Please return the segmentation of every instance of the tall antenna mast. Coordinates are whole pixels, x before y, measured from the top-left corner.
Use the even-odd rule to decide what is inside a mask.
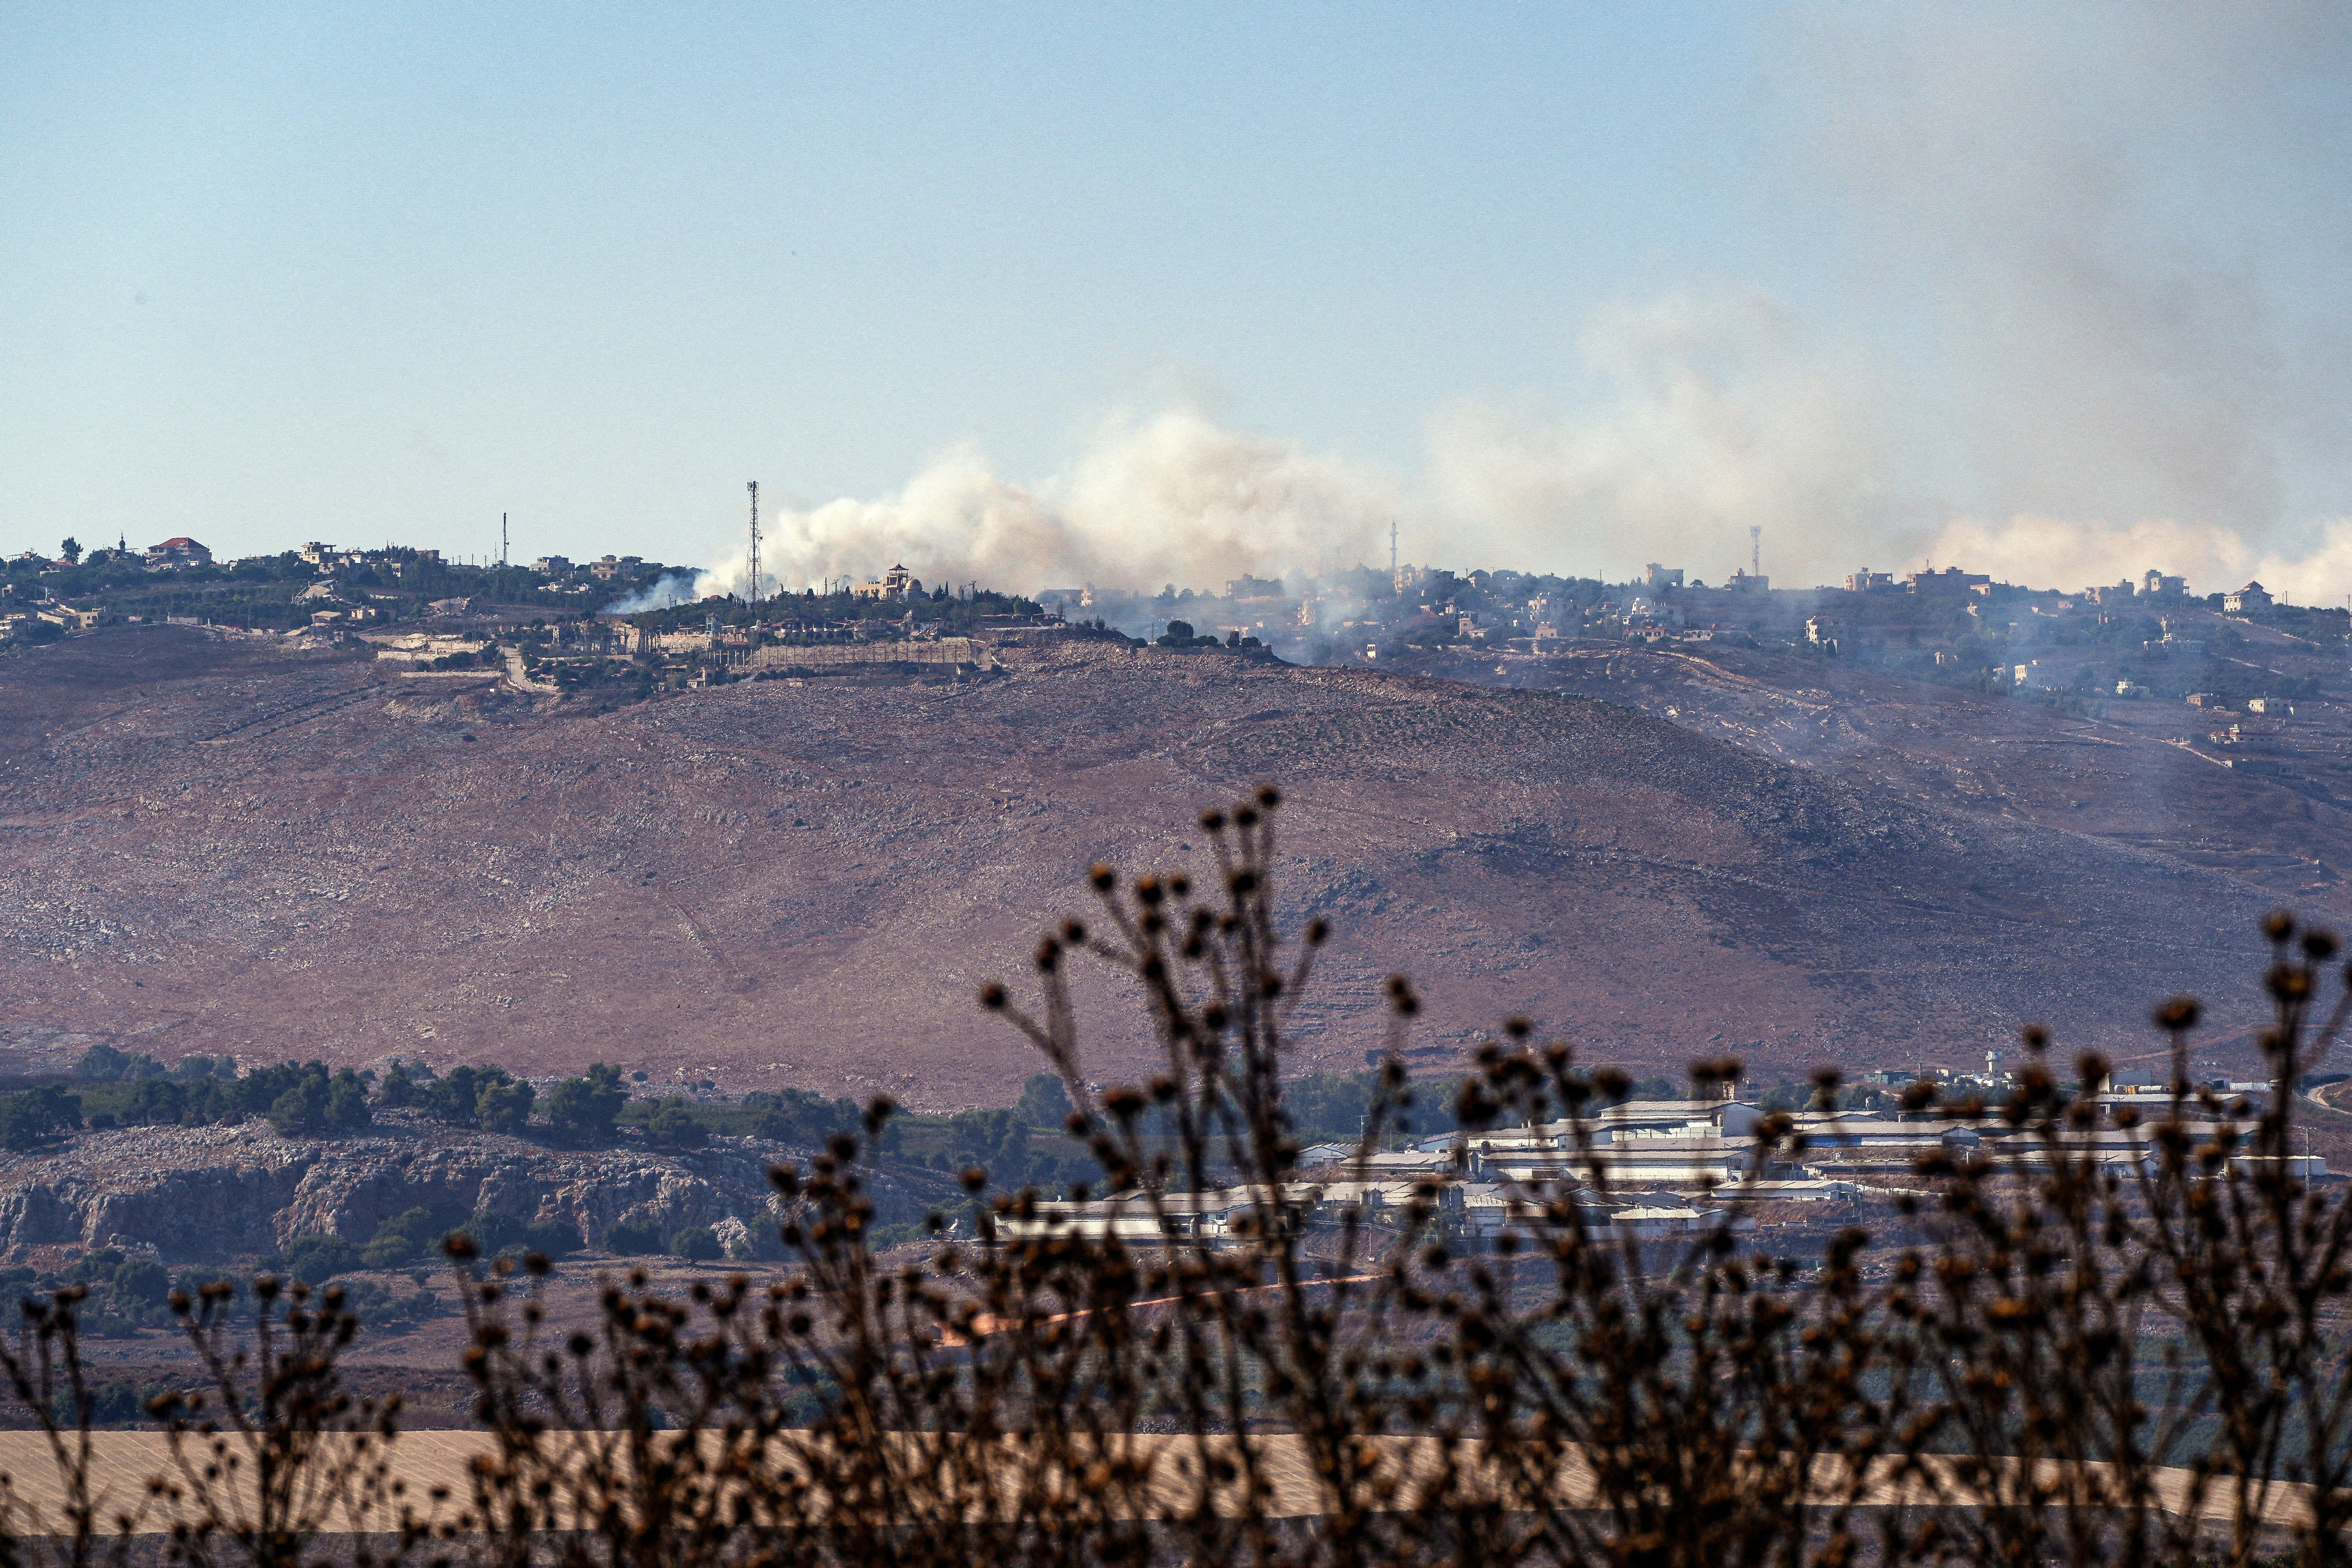
[[[1760,526],[1751,525],[1749,531],[1751,537],[1751,565],[1750,575],[1760,576]]]
[[[1398,569],[1398,531],[1396,521],[1392,516],[1391,531],[1391,579],[1393,584]]]
[[[756,480],[746,482],[750,503],[749,548],[748,563],[750,582],[749,601],[756,604],[761,596],[761,572],[760,553],[761,538],[758,510],[758,485]]]
[[[501,518],[501,546],[499,563],[500,568],[505,568],[509,563],[509,544],[508,514],[502,511]]]

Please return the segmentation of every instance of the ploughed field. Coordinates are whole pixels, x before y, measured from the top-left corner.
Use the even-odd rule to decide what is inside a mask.
[[[1338,933],[1296,1019],[1299,1070],[1357,1068],[1383,1041],[1381,980],[1406,971],[1430,1002],[1411,1044],[1416,1068],[1450,1067],[1496,1019],[1522,1011],[1597,1058],[1659,1071],[1731,1050],[1765,1074],[1933,1063],[1969,1068],[2028,1019],[2047,1019],[2067,1044],[2145,1053],[2148,1005],[2180,989],[2204,994],[2227,1026],[2258,1016],[2256,919],[2281,893],[2162,839],[2105,838],[1927,797],[1895,782],[1793,765],[1633,708],[1562,692],[1098,645],[1004,652],[992,675],[898,671],[734,684],[607,710],[514,690],[497,676],[402,677],[358,661],[152,626],[97,633],[0,662],[0,1020],[10,1070],[60,1067],[98,1039],[154,1054],[490,1063],[543,1075],[604,1059],[667,1081],[895,1094],[918,1108],[1010,1101],[1034,1064],[1018,1036],[971,1001],[986,978],[1027,989],[1027,952],[1044,925],[1087,907],[1086,867],[1210,869],[1196,812],[1267,778],[1284,786],[1280,894],[1296,921],[1320,912]],[[1086,994],[1098,1079],[1150,1071],[1130,995],[1108,980]]]

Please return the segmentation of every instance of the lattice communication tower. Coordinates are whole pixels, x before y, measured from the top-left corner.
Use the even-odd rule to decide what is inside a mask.
[[[761,597],[761,535],[759,522],[757,480],[747,481],[750,507],[749,544],[748,563],[750,587],[748,593],[750,602],[756,604]]]

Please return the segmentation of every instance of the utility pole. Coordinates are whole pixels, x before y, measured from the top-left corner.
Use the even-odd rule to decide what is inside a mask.
[[[756,480],[747,481],[750,504],[749,550],[750,602],[756,604],[761,596],[761,573],[760,551],[761,540],[758,509],[758,485]]]

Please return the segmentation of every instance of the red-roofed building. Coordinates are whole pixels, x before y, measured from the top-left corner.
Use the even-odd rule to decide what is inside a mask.
[[[181,535],[150,546],[145,550],[145,563],[151,567],[159,567],[209,564],[213,559],[209,549],[192,538]]]

